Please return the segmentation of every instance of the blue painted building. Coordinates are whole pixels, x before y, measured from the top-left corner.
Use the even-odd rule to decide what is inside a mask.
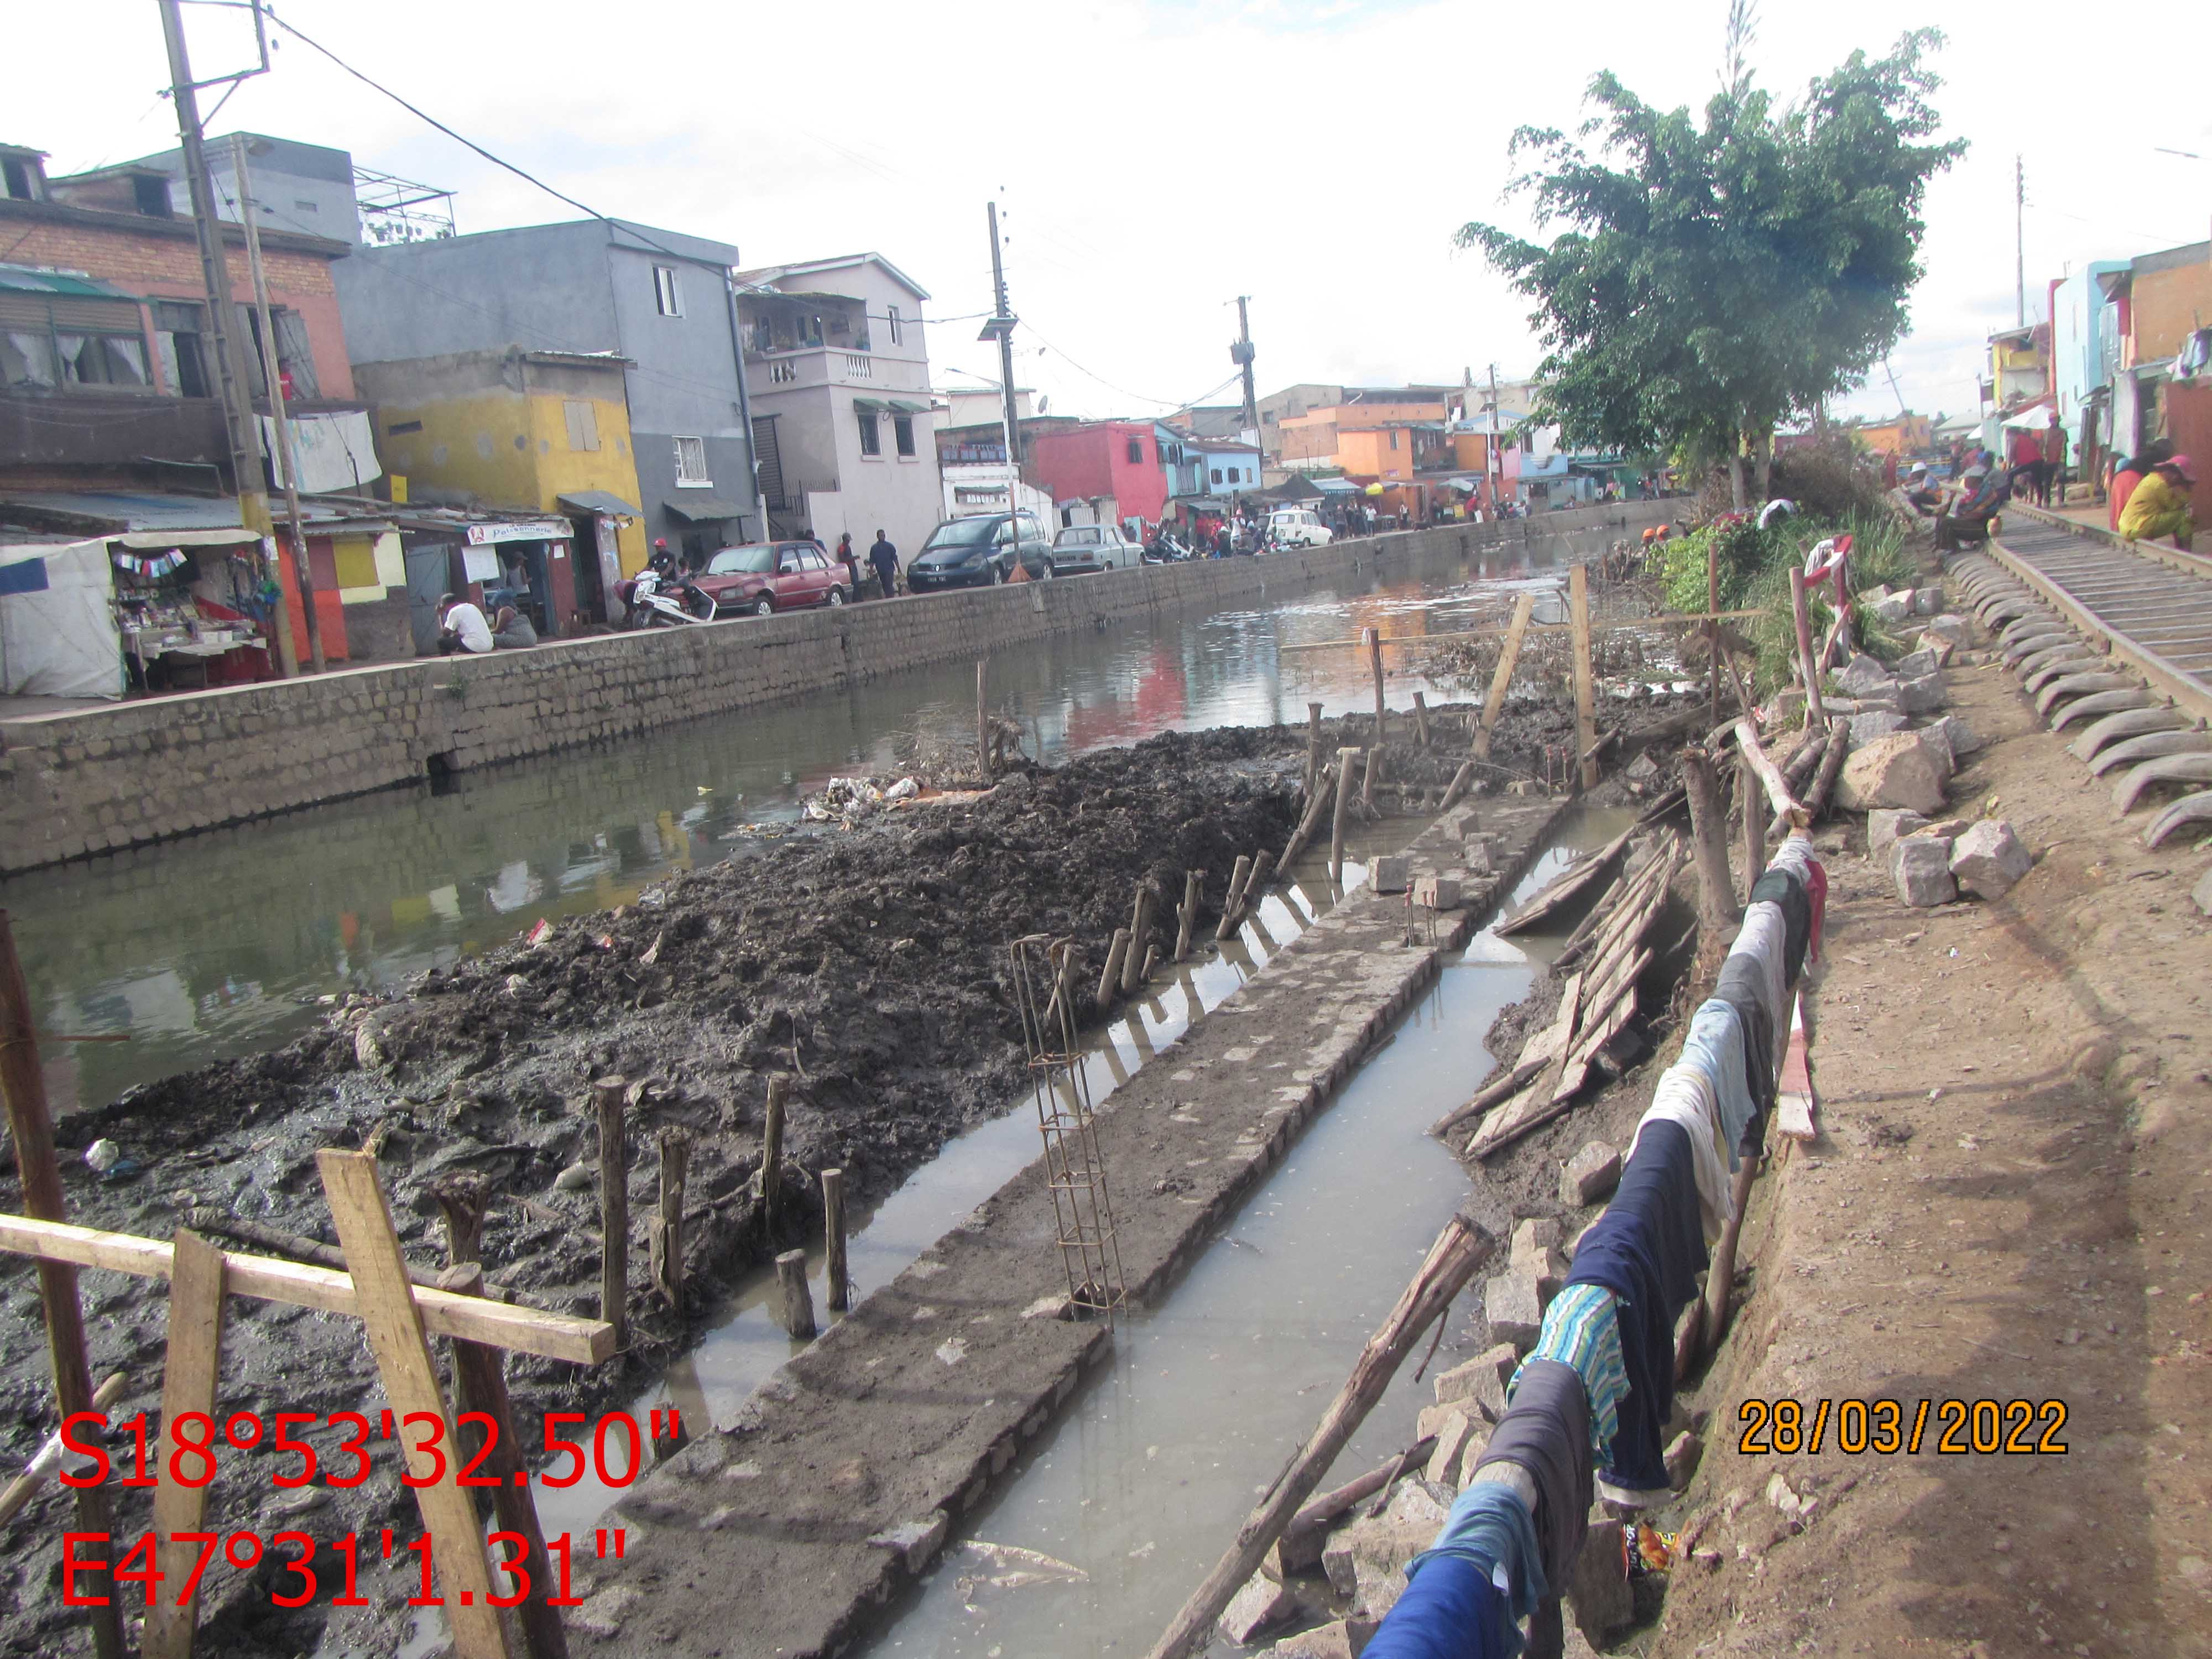
[[[2051,385],[2060,422],[2068,436],[2068,457],[2079,477],[2102,459],[2085,454],[2085,437],[2094,437],[2100,425],[2090,418],[2095,408],[2109,401],[2110,389],[2121,362],[2118,310],[2100,278],[2130,268],[2127,260],[2095,262],[2052,286],[2051,329]]]

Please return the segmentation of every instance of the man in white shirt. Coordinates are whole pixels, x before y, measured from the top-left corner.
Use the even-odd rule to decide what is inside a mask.
[[[463,651],[471,653],[487,653],[494,650],[494,636],[483,611],[473,604],[459,600],[449,592],[441,598],[440,610],[441,629],[438,643],[441,655]]]

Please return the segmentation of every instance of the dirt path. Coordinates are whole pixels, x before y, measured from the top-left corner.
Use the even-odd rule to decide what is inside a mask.
[[[2138,844],[2142,819],[2116,821],[2107,788],[2044,729],[2008,674],[1986,663],[1949,672],[1954,708],[1993,742],[1953,781],[1954,811],[2009,818],[2039,863],[2003,900],[1915,912],[1897,903],[1853,823],[1820,836],[1832,881],[1826,952],[1807,997],[1825,1139],[1778,1161],[1759,1186],[1746,1231],[1753,1290],[1721,1360],[1693,1399],[1711,1413],[1705,1455],[1684,1510],[1716,1558],[1676,1569],[1660,1632],[1632,1645],[1667,1656],[1781,1653],[2178,1655],[2212,1652],[2212,1474],[2205,1176],[2212,1158],[2212,1037],[2205,1002],[2212,928],[2188,899],[2206,859],[2178,845],[2148,854]],[[1798,1401],[1810,1424],[1819,1400],[1897,1400],[1908,1431],[1920,1401],[2063,1401],[2065,1455],[1943,1455],[1937,1406],[1918,1455],[1844,1455],[1832,1443],[1819,1455],[1748,1456],[1739,1449],[1743,1401]],[[1777,1476],[1814,1507],[1794,1525],[1768,1495]]]

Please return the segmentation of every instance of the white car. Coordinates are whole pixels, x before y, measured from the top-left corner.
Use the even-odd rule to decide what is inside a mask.
[[[1333,532],[1312,510],[1305,508],[1278,509],[1270,515],[1268,526],[1270,536],[1276,544],[1282,545],[1316,546],[1327,544],[1333,540]]]
[[[1127,538],[1117,526],[1076,526],[1061,528],[1055,536],[1051,556],[1055,574],[1073,574],[1112,568],[1131,568],[1141,562],[1142,549]]]

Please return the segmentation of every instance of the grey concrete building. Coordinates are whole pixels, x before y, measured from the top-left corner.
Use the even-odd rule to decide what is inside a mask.
[[[356,362],[388,362],[520,345],[529,350],[614,355],[629,361],[625,377],[640,505],[648,539],[695,556],[765,533],[741,343],[728,280],[738,251],[729,245],[620,221],[583,221],[359,249],[337,283],[351,355]]]

